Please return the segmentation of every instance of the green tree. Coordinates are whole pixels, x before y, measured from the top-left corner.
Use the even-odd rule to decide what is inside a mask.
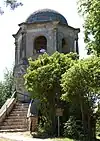
[[[11,97],[12,91],[13,81],[14,83],[13,75],[12,71],[5,70],[7,71],[4,73],[4,80],[0,82],[0,108],[2,106],[7,99],[7,98]]]
[[[32,97],[35,98],[39,99],[41,102],[41,112],[46,118],[46,120],[49,125],[51,124],[52,131],[55,130],[55,112],[57,107],[60,106],[61,102],[60,99],[61,93],[61,89],[60,82],[61,76],[66,70],[67,69],[71,67],[71,66],[74,62],[73,60],[79,59],[78,58],[78,56],[76,54],[72,53],[65,55],[57,52],[50,56],[47,54],[46,53],[38,57],[40,58],[36,59],[38,60],[32,61],[32,59],[29,60],[29,69],[28,67],[27,72],[25,75],[25,84],[28,91],[32,93]]]
[[[99,98],[100,92],[100,58],[98,57],[92,57],[94,58],[83,60],[79,60],[79,62],[78,63],[73,65],[66,73],[62,75],[62,83],[61,85],[63,89],[64,93],[62,96],[62,99],[67,101],[68,100],[72,101],[73,102],[78,101],[80,104],[81,113],[82,117],[82,120],[84,132],[84,136],[85,138],[87,135],[88,141],[92,141],[93,136],[95,138],[96,117],[95,108],[96,104],[96,100]],[[87,140],[86,138],[84,139]]]
[[[95,54],[100,55],[100,0],[78,0],[78,10],[80,14],[84,17],[84,26],[85,32],[84,30],[85,35],[85,39],[84,40],[88,49],[89,53],[90,53],[94,52]]]
[[[24,5],[20,2],[17,1],[19,0],[5,0],[4,2],[4,6],[5,4],[7,8],[8,6],[12,9],[10,10],[13,10],[19,6],[20,6]],[[0,14],[3,14],[4,12],[1,6],[0,8]]]
[[[0,109],[3,104],[4,102],[4,99],[2,93],[3,85],[1,81],[0,84]]]

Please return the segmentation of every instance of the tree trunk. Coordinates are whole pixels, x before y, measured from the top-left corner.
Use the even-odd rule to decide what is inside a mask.
[[[87,116],[88,118],[88,140],[91,141],[92,141],[93,135],[92,137],[92,132],[91,119],[91,115],[89,109],[88,110]]]
[[[85,118],[84,103],[84,97],[83,99],[81,95],[80,104],[82,116],[82,121],[84,134],[84,141],[88,140],[87,139],[87,124]]]
[[[88,102],[87,109],[88,107],[87,111],[88,123],[88,133],[89,141],[93,141],[92,140],[94,141],[96,138],[95,132],[96,126],[96,121],[94,117],[93,113],[89,104],[89,100]]]

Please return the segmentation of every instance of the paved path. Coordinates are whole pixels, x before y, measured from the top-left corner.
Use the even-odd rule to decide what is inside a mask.
[[[0,133],[0,137],[3,138],[11,139],[17,141],[41,141],[46,140],[44,141],[49,141],[49,139],[42,139],[32,138],[32,136],[28,133],[30,132],[19,132],[15,133],[16,132],[12,133]]]

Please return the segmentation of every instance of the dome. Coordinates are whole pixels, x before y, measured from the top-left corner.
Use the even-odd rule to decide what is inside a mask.
[[[42,22],[40,23],[45,22],[54,21],[58,21],[62,24],[68,24],[67,21],[64,16],[57,12],[53,10],[49,9],[42,9],[44,10],[40,10],[33,13],[27,18],[26,22],[29,23],[38,23]]]

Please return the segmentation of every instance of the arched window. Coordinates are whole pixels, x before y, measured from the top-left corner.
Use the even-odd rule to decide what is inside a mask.
[[[42,53],[46,52],[47,48],[47,41],[46,37],[42,36],[40,36],[36,38],[34,42],[34,48],[36,51],[36,53]]]
[[[63,37],[62,42],[62,49],[64,47],[65,43],[65,39]]]
[[[23,51],[22,40],[20,42],[20,59],[22,59]]]
[[[65,39],[63,37],[62,42],[62,51],[63,53],[67,53],[68,51],[68,47]]]

